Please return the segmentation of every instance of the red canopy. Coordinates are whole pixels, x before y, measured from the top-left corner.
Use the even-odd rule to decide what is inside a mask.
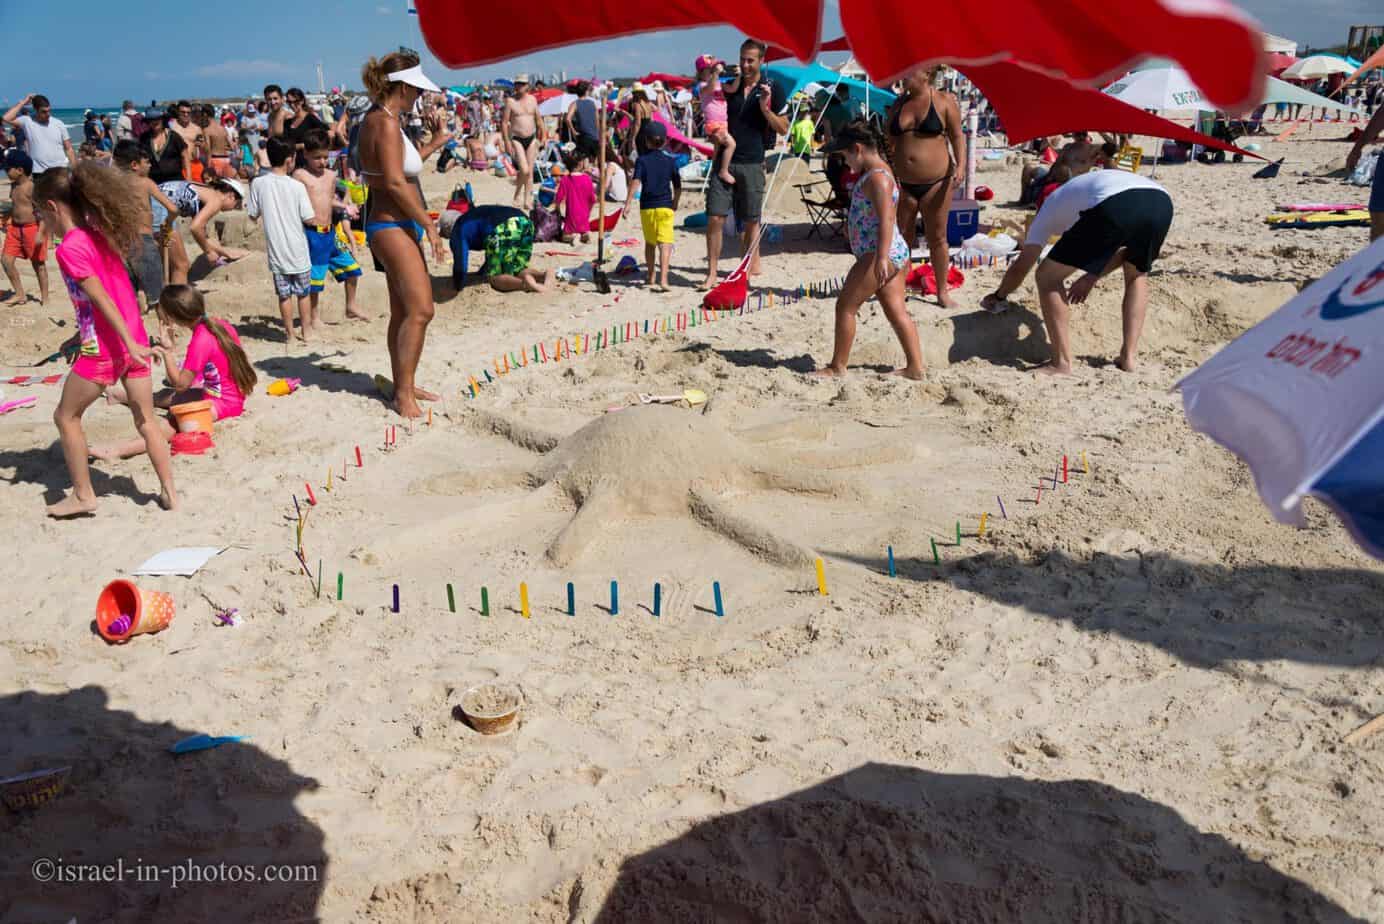
[[[767,48],[765,59],[766,63],[780,60],[791,59],[795,57],[794,53],[784,48],[772,45]],[[850,47],[848,39],[842,36],[824,43],[820,47],[819,52],[849,51]]]
[[[564,90],[559,88],[551,87],[546,87],[542,89],[533,91],[534,96],[538,102],[543,102],[563,94]]]
[[[959,69],[981,90],[1001,120],[1008,142],[1014,145],[1037,137],[1084,130],[1135,134],[1199,144],[1253,157],[1260,157],[1131,105],[1099,91],[1073,85],[1067,81],[1036,72],[1012,61],[980,66],[964,66]]]
[[[973,0],[935,0],[923,9],[908,0],[840,0],[840,17],[855,57],[874,79],[888,82],[923,63],[985,64],[1010,59],[1088,84],[1101,84],[1121,76],[1131,63],[1149,54],[1177,60],[1208,99],[1224,110],[1246,111],[1260,102],[1264,79],[1262,36],[1253,22],[1225,0],[1006,0],[1000,3],[978,3]],[[506,5],[456,0],[415,0],[420,26],[427,44],[445,66],[456,68],[492,63],[547,48],[636,33],[724,23],[789,51],[799,60],[813,61],[819,48],[823,0],[671,0],[653,4],[638,0],[596,0],[578,5],[562,0],[534,0],[524,11],[541,29],[514,28],[514,11]]]
[[[658,72],[651,72],[639,80],[646,85],[658,81],[662,82],[666,89],[682,89],[688,87],[694,82],[693,78],[673,74]]]
[[[1277,75],[1298,60],[1295,56],[1289,54],[1278,52],[1271,52],[1266,55],[1265,69],[1268,74]]]

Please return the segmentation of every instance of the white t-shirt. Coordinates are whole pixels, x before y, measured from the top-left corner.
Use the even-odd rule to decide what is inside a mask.
[[[314,218],[315,213],[304,185],[290,177],[271,173],[256,178],[252,181],[246,205],[247,214],[253,219],[263,215],[269,267],[272,272],[284,275],[308,273],[311,267],[308,247],[304,224]]]
[[[18,117],[15,123],[22,129],[24,138],[24,149],[33,162],[33,174],[38,175],[51,168],[70,166],[63,142],[70,140],[67,127],[62,121],[50,116],[47,125],[41,125],[28,115]]]
[[[1151,180],[1124,170],[1112,169],[1099,169],[1074,177],[1050,194],[1033,221],[1025,241],[1026,245],[1044,246],[1052,236],[1064,234],[1076,223],[1081,214],[1116,194],[1133,189],[1154,189],[1166,192],[1165,188]]]

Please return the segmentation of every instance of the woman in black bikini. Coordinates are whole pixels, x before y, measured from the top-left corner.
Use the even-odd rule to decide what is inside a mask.
[[[900,189],[898,208],[899,227],[911,252],[917,242],[917,219],[922,214],[931,261],[937,281],[939,304],[944,307],[955,306],[945,287],[949,258],[946,231],[952,195],[952,180],[965,155],[959,107],[954,96],[933,87],[935,68],[914,70],[905,80],[904,91],[889,112],[887,123],[891,149],[891,161]]]

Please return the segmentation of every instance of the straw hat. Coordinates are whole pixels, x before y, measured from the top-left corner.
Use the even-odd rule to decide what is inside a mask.
[[[523,85],[530,85],[530,78],[528,73],[518,73],[513,80],[513,82],[516,86]]]
[[[661,80],[654,80],[650,86],[651,90],[656,93],[661,92],[667,92]]]
[[[647,98],[647,89],[643,83],[639,81],[635,81],[631,87],[631,95],[638,94],[644,94]]]

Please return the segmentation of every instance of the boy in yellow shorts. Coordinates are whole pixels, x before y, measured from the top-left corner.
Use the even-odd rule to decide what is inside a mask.
[[[667,138],[666,126],[655,120],[646,122],[643,130],[648,152],[637,159],[629,202],[638,201],[645,244],[647,271],[646,281],[656,293],[669,291],[668,274],[673,242],[674,215],[681,193],[681,184],[676,162],[664,149]],[[658,264],[659,282],[655,285],[655,260]]]

